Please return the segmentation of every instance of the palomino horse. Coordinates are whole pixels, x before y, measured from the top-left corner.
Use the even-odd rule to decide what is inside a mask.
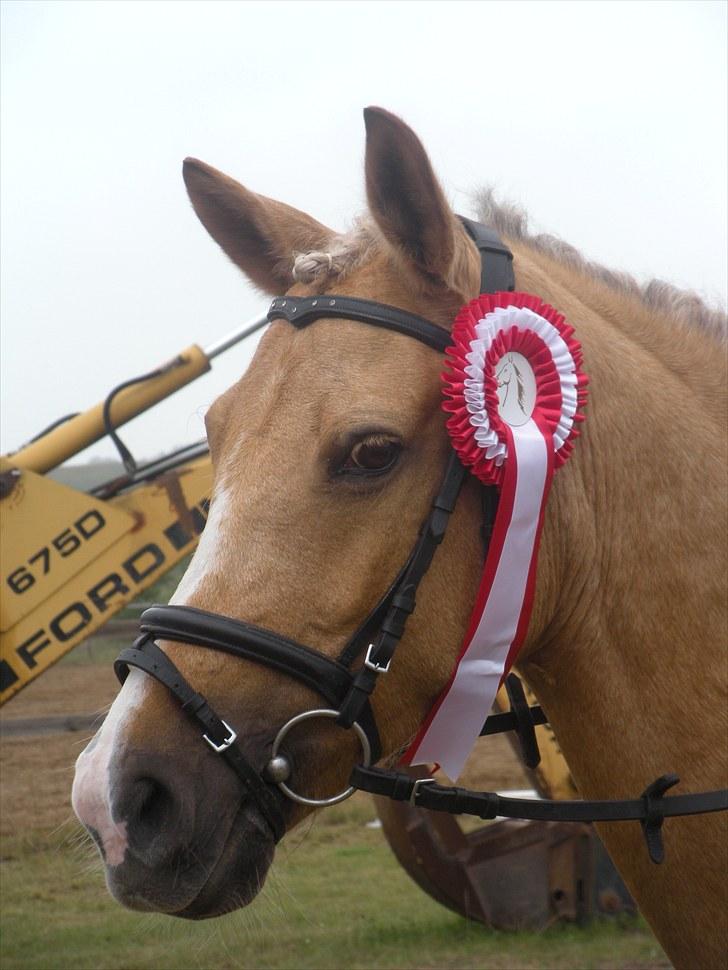
[[[545,521],[534,609],[519,664],[545,706],[583,797],[632,797],[661,772],[678,772],[684,793],[725,785],[725,395],[722,319],[689,295],[655,283],[642,290],[629,278],[606,273],[552,238],[529,238],[522,218],[485,200],[484,215],[513,249],[517,290],[535,293],[565,314],[582,343],[591,388],[588,423],[570,462],[557,474]],[[334,657],[398,574],[440,481],[449,450],[440,401],[441,355],[404,335],[342,319],[323,319],[300,331],[282,319],[270,325],[246,374],[214,403],[206,416],[215,480],[209,521],[174,601],[259,625]],[[253,899],[273,858],[274,839],[232,771],[208,750],[163,685],[133,669],[97,736],[78,760],[73,796],[76,812],[101,847],[111,893],[128,907],[197,918],[219,915]],[[183,175],[197,215],[228,256],[264,291],[300,297],[328,293],[374,300],[408,310],[448,329],[460,306],[479,293],[479,254],[446,202],[420,141],[404,123],[381,109],[368,109],[365,181],[370,212],[348,235],[339,236],[304,213],[251,192],[201,161],[186,160]],[[478,485],[472,477],[466,484],[443,545],[418,591],[418,603],[395,661],[372,699],[386,760],[409,743],[449,676],[465,629],[482,568]],[[637,823],[602,825],[599,832],[670,958],[681,966],[721,967],[726,944],[725,817],[712,815],[667,820],[665,865],[650,864]],[[314,690],[263,665],[181,643],[161,642],[165,653],[236,729],[248,759],[259,768],[266,764],[276,732],[291,716],[321,705]],[[355,735],[319,718],[299,725],[291,736],[297,790],[322,796],[342,789],[361,752]],[[295,825],[311,809],[286,801],[286,826]]]

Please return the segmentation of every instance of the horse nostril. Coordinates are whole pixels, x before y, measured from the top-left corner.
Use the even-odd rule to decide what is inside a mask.
[[[128,848],[132,855],[148,866],[155,866],[165,863],[179,851],[186,837],[181,824],[181,805],[172,787],[166,780],[145,773],[124,779],[117,789],[114,801],[114,817],[119,824],[125,823]]]
[[[168,786],[154,778],[136,778],[132,784],[131,789],[121,805],[131,852],[147,865],[159,865],[174,855],[179,846],[175,818],[178,814],[174,797]]]
[[[174,809],[174,798],[168,788],[160,782],[152,778],[141,778],[136,782],[138,803],[136,818],[129,818],[129,824],[136,827],[137,831],[147,831],[151,834],[156,834],[171,820]]]

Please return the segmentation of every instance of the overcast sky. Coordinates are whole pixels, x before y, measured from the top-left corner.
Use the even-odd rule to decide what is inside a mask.
[[[726,300],[726,3],[722,2],[384,2],[54,2],[2,3],[2,253],[2,452],[15,448],[59,415],[92,406],[114,385],[158,365],[192,342],[208,345],[268,305],[209,239],[189,207],[181,176],[181,159],[192,154],[229,173],[252,189],[302,208],[334,228],[343,229],[364,203],[362,107],[376,103],[397,112],[420,134],[453,205],[467,215],[473,191],[487,182],[528,208],[534,228],[556,233],[607,265],[694,288],[715,305]],[[150,456],[204,435],[203,411],[246,367],[252,348],[241,346],[215,361],[213,372],[127,427],[124,436],[139,456]],[[102,441],[83,457],[113,455],[112,444]]]

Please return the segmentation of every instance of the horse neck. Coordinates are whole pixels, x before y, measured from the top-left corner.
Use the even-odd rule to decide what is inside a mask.
[[[633,295],[628,297],[528,251],[516,252],[518,289],[537,293],[564,313],[583,345],[590,390],[586,427],[570,461],[556,475],[544,530],[537,602],[522,667],[550,715],[581,791],[599,796],[628,793],[663,771],[674,770],[699,784],[710,784],[704,752],[711,738],[721,748],[719,706],[697,739],[694,723],[707,704],[717,704],[724,684],[719,652],[725,642],[724,543],[715,543],[716,530],[725,531],[724,433],[718,417],[726,412],[719,353],[715,341],[704,333],[688,333],[669,322],[657,319]]]

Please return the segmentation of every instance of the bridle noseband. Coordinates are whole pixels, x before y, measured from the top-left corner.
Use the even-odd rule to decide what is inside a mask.
[[[155,606],[143,612],[140,624],[141,634],[132,646],[122,651],[113,666],[122,684],[132,666],[141,669],[164,685],[200,730],[205,741],[236,772],[250,798],[266,821],[276,843],[286,831],[281,795],[306,806],[325,806],[341,801],[359,788],[449,812],[466,812],[489,818],[500,816],[577,820],[640,818],[653,861],[661,861],[660,826],[665,815],[719,810],[728,807],[728,791],[663,799],[664,791],[676,782],[675,775],[656,780],[639,799],[628,802],[538,802],[439,786],[431,779],[418,779],[369,767],[381,757],[381,742],[369,699],[380,677],[388,671],[410,614],[415,610],[417,590],[443,538],[467,472],[452,451],[441,484],[409,556],[391,586],[335,659],[266,629],[187,606]],[[300,713],[281,726],[274,740],[268,764],[262,772],[251,764],[238,745],[236,732],[185,679],[175,665],[155,643],[158,638],[216,650],[259,663],[296,679],[319,694],[328,706]],[[350,786],[331,798],[310,798],[291,788],[292,763],[282,750],[285,737],[297,724],[315,718],[326,718],[355,731],[362,748],[361,765],[354,770]],[[449,346],[450,334],[428,320],[398,308],[367,300],[327,294],[310,297],[282,297],[272,300],[268,320],[284,320],[300,330],[323,318],[353,320],[408,336],[442,353]],[[460,220],[481,253],[481,292],[512,291],[515,287],[511,253],[492,230],[466,219]],[[517,729],[524,751],[537,751],[533,726],[546,720],[540,708],[528,708],[511,679],[509,685],[512,713],[489,718],[481,734]],[[487,541],[495,516],[498,495],[494,487],[483,487],[483,534]]]

